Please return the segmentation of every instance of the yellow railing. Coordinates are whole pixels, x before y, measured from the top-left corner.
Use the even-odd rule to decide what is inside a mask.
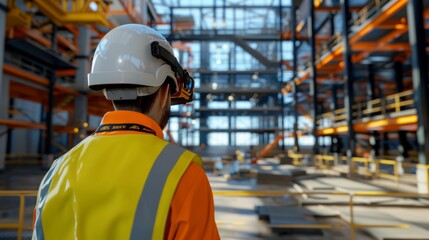
[[[316,162],[315,165],[321,168],[330,168],[334,166],[335,165],[335,161],[337,161],[336,157],[335,156],[327,155],[316,155],[315,158]],[[340,163],[341,161],[345,161],[348,159],[344,156],[338,156],[338,162]]]
[[[383,115],[387,113],[398,113],[406,109],[410,109],[414,107],[413,90],[409,90],[387,96],[386,97],[372,100],[365,102],[359,102],[352,106],[353,111],[352,116],[356,118],[361,118],[374,116],[379,115]],[[347,117],[346,114],[346,108],[338,109],[337,110],[325,113],[319,116],[318,125],[324,127],[330,127],[334,124],[341,121],[345,121]]]
[[[232,190],[217,190],[213,191],[214,196],[233,197],[272,197],[290,195],[298,196],[313,195],[348,196],[349,200],[348,200],[350,219],[341,218],[349,225],[351,240],[356,240],[356,229],[377,228],[400,228],[405,229],[410,227],[406,224],[393,225],[367,224],[355,224],[354,207],[354,197],[391,197],[414,198],[429,198],[428,194],[407,193],[397,192],[351,192],[329,191],[299,191],[301,192],[293,191],[262,191]],[[270,225],[271,227],[286,228],[298,228],[317,229],[340,228],[340,226],[327,224],[320,224],[308,225],[294,224],[292,225],[286,224],[284,225]]]
[[[301,166],[306,164],[301,161],[301,160],[310,158],[313,156],[309,154],[299,154],[291,152],[289,152],[288,155],[288,157],[292,158],[293,160],[292,164],[297,166]]]
[[[400,167],[407,168],[421,168],[429,170],[429,165],[408,163],[399,162],[395,160],[385,159],[381,159],[362,157],[351,157],[352,170],[352,174],[359,174],[359,164],[363,165],[364,175],[371,177],[388,179],[393,180],[400,183],[401,178],[401,174],[399,170]],[[307,164],[301,160],[313,158],[315,160],[314,165],[320,168],[325,169],[331,168],[335,165],[336,157],[331,155],[321,155],[301,154],[293,153],[291,150],[288,154],[289,157],[293,159],[293,165],[300,166]],[[392,172],[387,172],[382,170],[381,166],[385,165],[392,166],[393,170]],[[347,156],[338,156],[338,163],[341,164],[347,160]],[[371,164],[374,164],[374,170],[371,169]]]
[[[350,21],[353,25],[358,26],[366,22],[366,21],[380,10],[382,6],[390,0],[372,0],[374,1],[369,1],[369,3],[357,13],[351,21]]]
[[[11,223],[7,224],[3,223],[0,224],[0,229],[16,229],[17,231],[17,239],[20,240],[22,239],[22,235],[24,230],[33,230],[32,226],[24,226],[24,214],[26,198],[32,197],[36,197],[37,195],[37,191],[26,191],[10,190],[6,190],[8,191],[2,190],[4,191],[0,191],[0,197],[14,197],[19,198],[19,207],[18,222],[16,223]]]
[[[107,18],[107,13],[109,9],[110,1],[96,0],[33,0],[28,2],[27,8],[30,9],[33,7],[37,7],[38,10],[52,21],[58,26],[62,26],[66,24],[74,24],[78,25],[83,24],[93,24],[102,25],[110,27],[110,24]]]

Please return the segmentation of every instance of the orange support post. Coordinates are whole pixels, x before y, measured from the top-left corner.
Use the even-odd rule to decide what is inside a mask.
[[[257,161],[264,157],[275,148],[280,140],[284,139],[284,135],[282,134],[278,136],[273,142],[269,144],[258,154],[256,158],[252,159],[251,163],[253,164],[257,164]]]

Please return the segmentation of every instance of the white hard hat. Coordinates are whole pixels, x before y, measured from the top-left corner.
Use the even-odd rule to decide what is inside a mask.
[[[171,46],[161,34],[151,28],[144,25],[134,24],[126,24],[118,27],[108,32],[98,45],[93,59],[91,71],[88,75],[88,87],[93,90],[134,88],[137,89],[135,96],[143,96],[152,94],[164,83],[167,78],[171,79],[173,84],[172,89],[173,94],[172,98],[173,104],[182,103],[192,101],[193,93],[193,80],[185,70],[180,66],[175,57]],[[177,95],[185,96],[185,98],[174,103],[174,96]],[[179,92],[189,93],[184,95]]]

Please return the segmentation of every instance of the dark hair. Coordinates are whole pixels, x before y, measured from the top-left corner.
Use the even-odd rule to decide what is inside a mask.
[[[150,95],[146,96],[137,97],[137,99],[133,100],[116,100],[112,101],[115,110],[128,110],[135,111],[143,113],[148,113],[156,98],[159,92],[159,88],[156,92]]]
[[[112,102],[115,109],[116,110],[127,110],[140,112],[145,114],[148,113],[156,98],[161,88],[165,87],[168,84],[172,84],[172,86],[170,86],[170,90],[172,89],[174,85],[172,79],[168,77],[161,87],[155,92],[153,94],[146,96],[137,97],[137,99],[133,100],[113,100]]]

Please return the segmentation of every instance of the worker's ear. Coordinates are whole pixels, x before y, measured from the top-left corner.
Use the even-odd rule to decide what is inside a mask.
[[[165,84],[161,87],[160,92],[161,96],[161,105],[163,109],[166,106],[171,106],[170,86],[169,84]]]

